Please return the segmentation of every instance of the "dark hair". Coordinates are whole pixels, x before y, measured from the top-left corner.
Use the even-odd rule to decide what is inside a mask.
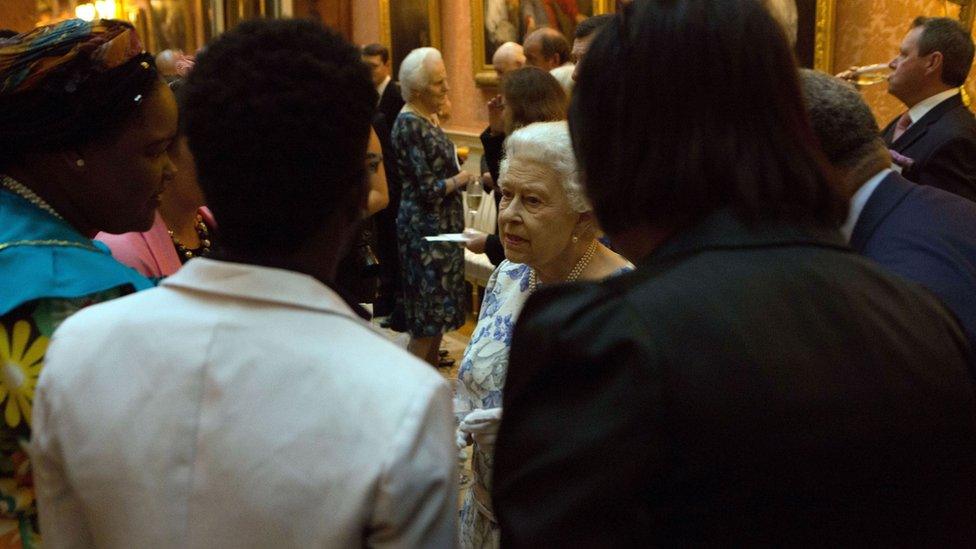
[[[517,128],[536,122],[566,120],[568,98],[557,80],[548,71],[535,67],[524,67],[508,72],[502,82],[502,94],[506,103],[512,111],[512,119]]]
[[[560,32],[548,27],[545,27],[534,32],[539,32],[540,47],[541,53],[544,58],[549,58],[555,55],[557,57],[559,64],[564,64],[570,59],[570,45],[565,36]]]
[[[182,105],[185,100],[185,95],[186,79],[178,76],[168,76],[165,80],[169,88],[173,93],[178,106],[178,134],[185,135],[186,129],[186,118],[183,113]]]
[[[0,170],[23,159],[26,154],[67,150],[83,144],[101,140],[112,141],[133,121],[142,103],[154,93],[160,80],[151,54],[141,54],[120,66],[105,72],[93,69],[90,57],[80,55],[45,77],[44,83],[21,93],[0,94]]]
[[[0,29],[0,39],[10,38],[19,34],[18,32],[10,29]]]
[[[756,0],[652,0],[632,3],[597,35],[582,66],[574,92],[569,117],[573,141],[589,196],[602,227],[612,234],[637,226],[682,228],[691,225],[718,209],[729,208],[746,224],[770,220],[838,226],[846,215],[846,207],[810,128],[800,92],[795,61],[782,28]]]
[[[183,88],[180,108],[186,120],[186,133],[196,164],[199,180],[211,210],[219,221],[221,244],[232,251],[276,255],[294,252],[331,222],[349,214],[353,219],[366,191],[365,157],[371,117],[377,96],[367,67],[361,60],[360,51],[334,31],[309,20],[255,20],[242,23],[213,42],[199,57]]]
[[[588,17],[577,25],[574,34],[574,38],[577,39],[586,38],[610,22],[613,18],[613,14],[601,14]]]
[[[389,59],[389,51],[387,47],[378,43],[372,43],[362,47],[362,54],[366,56],[380,56],[381,60],[383,64],[387,63]]]
[[[953,87],[958,87],[963,85],[969,73],[974,57],[974,44],[972,38],[960,23],[953,19],[944,17],[940,18],[917,17],[912,24],[912,29],[919,27],[924,27],[918,41],[918,54],[922,56],[931,54],[936,51],[941,52],[943,57],[943,65],[941,77],[942,82]]]
[[[870,109],[853,86],[831,75],[807,69],[800,69],[800,80],[812,127],[828,160],[836,166],[848,167],[857,164],[860,160],[883,147],[883,142],[875,119]]]

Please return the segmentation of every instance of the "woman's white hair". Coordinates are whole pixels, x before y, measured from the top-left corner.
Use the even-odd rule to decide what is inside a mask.
[[[429,62],[442,61],[442,54],[434,47],[423,47],[412,50],[401,62],[398,76],[403,100],[409,103],[430,81],[430,76],[428,70]]]
[[[501,161],[499,179],[504,187],[510,162],[514,160],[534,162],[553,172],[566,195],[573,212],[582,213],[591,211],[592,207],[586,196],[581,184],[567,123],[566,121],[532,123],[517,130],[505,139],[505,158]]]

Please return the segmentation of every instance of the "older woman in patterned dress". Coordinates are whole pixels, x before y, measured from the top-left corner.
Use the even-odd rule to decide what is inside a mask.
[[[473,443],[472,467],[476,478],[465,496],[461,517],[461,547],[498,547],[499,527],[493,513],[490,496],[495,434],[501,418],[502,392],[506,376],[513,327],[526,300],[538,285],[601,279],[632,267],[626,260],[599,242],[592,209],[580,185],[566,121],[531,124],[512,133],[505,142],[505,156],[500,169],[501,202],[498,220],[506,258],[497,268],[488,282],[479,320],[463,357],[458,376],[455,410],[459,422],[458,447]]]
[[[402,183],[402,195],[397,221],[405,319],[411,338],[408,349],[415,355],[436,366],[439,361],[438,350],[443,333],[463,326],[465,304],[463,247],[455,243],[429,242],[423,237],[446,233],[460,233],[464,227],[461,191],[474,176],[459,170],[454,146],[440,127],[437,114],[446,102],[448,87],[445,67],[439,51],[433,48],[420,48],[412,51],[401,63],[399,75],[402,94],[406,104],[394,123],[391,138]]]

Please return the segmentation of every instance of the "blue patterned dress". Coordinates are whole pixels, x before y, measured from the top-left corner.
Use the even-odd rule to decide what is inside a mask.
[[[519,314],[531,292],[529,285],[531,268],[505,260],[497,268],[488,281],[479,318],[459,367],[454,407],[458,424],[472,410],[502,407],[502,392],[505,382],[513,330]],[[499,546],[499,527],[492,510],[490,497],[494,448],[481,448],[476,442],[473,447],[472,459],[473,483],[466,493],[460,516],[461,548],[494,548]],[[633,267],[624,267],[613,275],[628,271]]]
[[[462,359],[458,374],[454,407],[458,423],[472,410],[502,407],[502,391],[505,381],[513,329],[519,313],[529,295],[530,267],[505,260],[496,269],[488,281],[478,321]],[[472,455],[473,484],[466,492],[460,518],[461,548],[499,547],[499,530],[490,504],[491,476],[493,465],[493,448],[482,449],[475,443]]]
[[[464,228],[462,200],[459,192],[444,195],[446,180],[458,173],[454,147],[441,128],[410,110],[408,105],[399,115],[392,129],[391,138],[402,183],[402,194],[397,220],[398,244],[402,278],[402,303],[408,330],[413,337],[429,337],[439,335],[464,325],[466,297],[464,282],[464,262],[463,247],[456,243],[426,241],[423,237],[446,233],[461,233]]]

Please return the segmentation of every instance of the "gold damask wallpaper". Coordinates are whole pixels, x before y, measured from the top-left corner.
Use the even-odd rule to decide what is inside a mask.
[[[890,61],[897,53],[901,41],[909,29],[911,21],[918,15],[959,17],[959,6],[945,0],[836,0],[836,17],[834,66],[837,72],[853,65],[866,65]],[[904,111],[904,106],[895,98],[887,94],[886,83],[864,88],[863,94],[882,127]],[[976,97],[973,73],[965,85],[970,97]]]

